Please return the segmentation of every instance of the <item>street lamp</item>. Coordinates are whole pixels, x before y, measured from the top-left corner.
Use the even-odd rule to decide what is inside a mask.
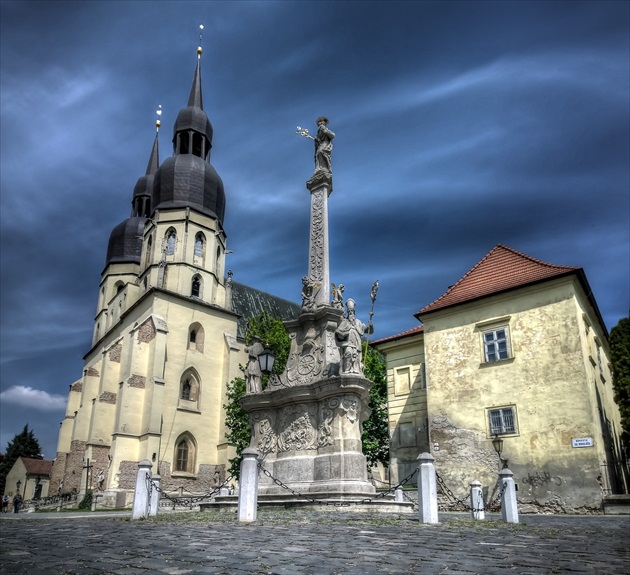
[[[272,372],[275,361],[275,356],[271,350],[266,348],[259,354],[258,359],[261,371],[263,374],[268,375]]]
[[[506,469],[508,465],[508,460],[501,457],[503,449],[503,439],[499,437],[496,433],[492,441],[493,446],[498,455],[501,464],[503,469]]]
[[[21,480],[18,480],[16,484],[17,493],[19,494],[20,492],[21,484],[22,484]]]

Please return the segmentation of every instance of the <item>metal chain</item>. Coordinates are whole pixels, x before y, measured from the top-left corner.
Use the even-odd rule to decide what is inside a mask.
[[[207,493],[199,496],[183,497],[172,497],[148,476],[147,476],[152,488],[155,488],[160,494],[162,496],[170,501],[175,505],[176,504],[192,507],[193,503],[197,503],[206,500],[210,499],[230,482],[234,478],[231,475],[225,479],[223,483]]]
[[[503,481],[501,488],[498,493],[492,501],[479,508],[475,508],[465,502],[471,497],[470,493],[463,499],[457,498],[454,494],[448,487],[441,476],[436,471],[436,479],[444,494],[449,498],[450,502],[449,507],[453,507],[457,505],[463,506],[467,511],[490,511],[498,505],[500,509],[500,503],[508,483]],[[480,497],[482,498],[481,492]]]
[[[262,462],[258,462],[258,466],[265,476],[271,479],[275,484],[289,492],[298,498],[323,506],[344,507],[348,507],[354,505],[360,505],[372,502],[383,498],[397,489],[403,486],[410,481],[417,472],[417,468],[397,485],[384,492],[380,493],[374,497],[370,498],[366,498],[356,501],[351,501],[337,502],[311,498],[295,490],[273,476],[262,464]]]

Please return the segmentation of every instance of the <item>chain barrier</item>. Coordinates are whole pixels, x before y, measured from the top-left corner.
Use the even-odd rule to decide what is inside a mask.
[[[442,491],[446,495],[449,500],[449,507],[452,508],[458,505],[462,507],[467,511],[478,511],[476,512],[497,510],[497,506],[500,510],[501,500],[507,486],[507,482],[503,482],[497,494],[493,500],[480,507],[476,508],[466,502],[471,497],[470,493],[462,499],[457,497],[446,484],[441,476],[436,471],[436,480]],[[483,503],[483,497],[480,491],[479,496]],[[500,479],[497,482],[498,485]]]
[[[192,508],[194,504],[201,502],[205,500],[210,500],[234,478],[231,475],[224,480],[222,484],[216,487],[211,491],[199,496],[183,497],[172,497],[157,484],[153,480],[148,474],[147,479],[149,483],[149,501],[151,496],[151,491],[154,487],[162,497],[172,502],[174,507],[175,505],[186,506]]]
[[[262,464],[262,462],[258,462],[258,466],[265,476],[272,480],[275,484],[299,498],[303,500],[323,506],[342,507],[349,507],[353,505],[358,505],[367,504],[382,499],[407,483],[412,479],[417,472],[417,468],[397,485],[386,491],[382,492],[371,498],[366,498],[356,501],[343,501],[341,502],[316,499],[303,494],[295,490],[273,476]]]

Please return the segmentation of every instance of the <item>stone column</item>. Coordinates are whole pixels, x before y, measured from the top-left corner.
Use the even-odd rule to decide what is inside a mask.
[[[238,521],[247,523],[256,521],[257,513],[258,486],[258,460],[259,452],[253,448],[247,448],[241,452],[243,457],[240,469],[238,504]]]
[[[138,470],[136,480],[132,510],[132,519],[143,519],[148,516],[149,506],[149,488],[148,481],[151,475],[150,471],[152,464],[150,461],[145,459],[138,463]]]
[[[473,519],[481,520],[485,518],[484,508],[484,504],[483,495],[480,482],[476,480],[470,483],[470,488],[471,510]]]
[[[417,484],[418,492],[419,520],[422,523],[438,523],[437,489],[436,478],[434,463],[434,458],[430,453],[424,452],[416,459],[421,462],[419,463]]]
[[[508,469],[502,469],[499,475],[502,487],[501,510],[502,518],[505,522],[512,523],[519,523],[518,511],[515,486],[513,478],[513,473]]]
[[[149,516],[156,516],[158,512],[160,497],[161,476],[156,474],[151,477],[151,483],[152,481],[149,508]]]
[[[332,191],[332,178],[330,174],[325,172],[316,172],[306,185],[311,194],[310,233],[309,238],[309,255],[308,276],[311,281],[318,284],[315,300],[317,306],[328,306],[330,302],[329,244],[328,237],[328,197]]]

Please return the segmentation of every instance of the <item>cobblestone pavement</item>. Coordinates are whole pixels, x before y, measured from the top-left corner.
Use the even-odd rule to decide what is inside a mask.
[[[521,516],[519,525],[505,524],[496,516],[487,516],[485,521],[474,521],[464,514],[441,514],[439,525],[420,525],[415,515],[339,513],[288,510],[259,513],[257,522],[249,525],[236,523],[233,514],[211,512],[167,514],[143,521],[130,521],[128,513],[115,516],[106,513],[78,514],[35,513],[15,515],[8,514],[0,516],[0,573],[39,575],[183,575],[210,574],[233,575],[358,575],[394,574],[499,575],[507,574],[534,575],[563,573],[609,575],[630,573],[630,516]]]

